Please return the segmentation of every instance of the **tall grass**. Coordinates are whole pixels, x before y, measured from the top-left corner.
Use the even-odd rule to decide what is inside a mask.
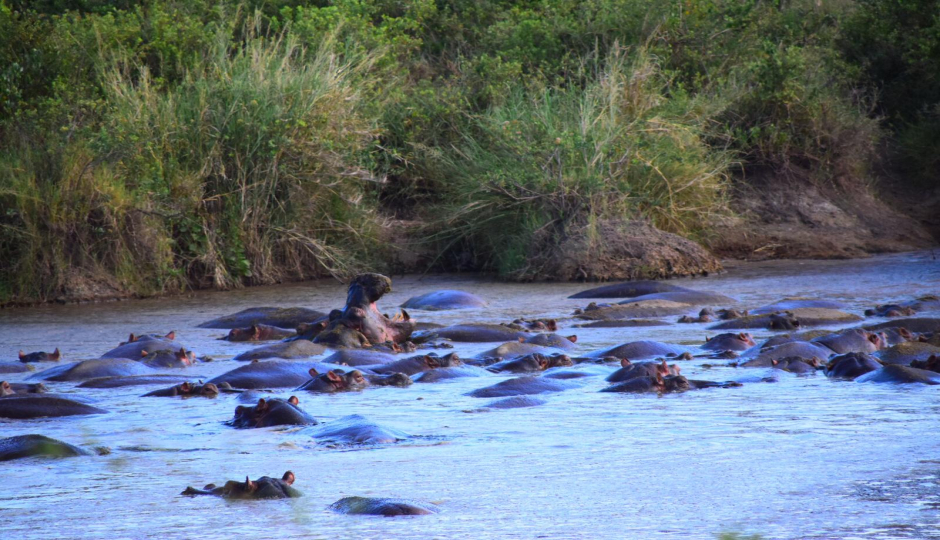
[[[490,268],[506,277],[537,278],[540,266],[567,234],[603,219],[649,218],[660,228],[686,234],[701,229],[710,214],[724,210],[728,155],[708,148],[702,141],[703,132],[717,105],[691,99],[676,91],[667,99],[668,82],[655,60],[642,47],[630,53],[615,46],[598,73],[586,86],[527,90],[515,89],[505,103],[467,121],[460,145],[428,155],[439,168],[438,176],[448,179],[446,203],[441,209],[440,235],[450,249],[472,245],[479,266]]]
[[[261,32],[259,17],[248,19],[237,40],[229,29],[221,28],[202,57],[184,72],[180,83],[164,90],[144,66],[116,60],[103,75],[104,88],[111,110],[99,143],[134,189],[149,193],[149,211],[167,215],[178,261],[190,279],[220,287],[318,275],[348,273],[361,264],[373,238],[372,204],[362,203],[367,194],[364,184],[375,180],[365,166],[376,131],[375,123],[363,113],[363,94],[374,84],[368,76],[372,56],[337,58],[329,36],[314,50],[303,49],[287,29],[271,36]]]

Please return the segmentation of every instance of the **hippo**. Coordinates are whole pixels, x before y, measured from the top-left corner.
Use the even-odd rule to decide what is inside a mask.
[[[822,308],[798,308],[790,310],[760,315],[750,315],[726,321],[709,327],[709,329],[718,330],[759,328],[788,331],[809,327],[848,323],[862,319],[856,315],[838,310]]]
[[[54,458],[84,456],[92,455],[92,453],[70,444],[38,434],[29,434],[0,439],[0,461],[4,461],[32,457],[50,457]]]
[[[389,386],[405,388],[411,385],[413,381],[409,376],[400,372],[395,373],[385,374],[365,374],[365,377],[369,384],[373,386]]]
[[[681,348],[671,345],[654,341],[644,341],[632,342],[588,353],[583,357],[590,358],[595,358],[614,357],[620,359],[637,359],[652,358],[661,356],[672,357],[679,357],[686,352]]]
[[[298,324],[295,331],[295,336],[286,337],[285,341],[289,341],[303,339],[312,341],[329,326],[331,320],[329,315],[325,315],[310,322]],[[341,316],[340,310],[334,310],[334,318]]]
[[[913,361],[924,361],[935,355],[940,355],[940,347],[926,343],[915,341],[913,342],[904,342],[882,350],[877,353],[879,360],[882,364],[892,364],[909,365],[913,366]]]
[[[196,359],[194,353],[183,348],[173,351],[163,350],[150,354],[143,350],[141,360],[146,366],[153,368],[184,368],[192,366]]]
[[[524,343],[545,347],[549,347],[564,350],[571,350],[576,348],[577,335],[563,336],[552,333],[547,334],[538,334],[526,339]]]
[[[529,395],[562,391],[578,387],[570,381],[542,378],[534,376],[525,376],[506,380],[491,386],[475,390],[466,394],[471,397],[481,398],[500,397],[505,397],[517,395]]]
[[[95,378],[116,376],[145,375],[153,374],[154,370],[140,362],[124,358],[109,358],[89,360],[54,367],[31,376],[30,378],[48,381],[81,381]]]
[[[936,355],[931,355],[928,359],[924,360],[915,360],[911,362],[911,367],[918,369],[926,370],[936,372],[940,372],[940,356]]]
[[[784,358],[771,360],[771,367],[791,373],[800,374],[814,374],[823,364],[818,358],[814,357],[808,360],[800,357],[788,357]]]
[[[185,382],[194,376],[154,374],[148,375],[113,376],[94,378],[86,380],[77,386],[80,388],[118,388],[132,386],[139,386]]]
[[[429,339],[447,339],[458,342],[501,342],[516,341],[530,337],[529,333],[513,330],[505,326],[490,324],[461,324],[430,330],[423,336]]]
[[[152,339],[173,341],[176,337],[175,331],[171,331],[162,335],[158,333],[142,333],[140,334],[130,333],[129,337],[126,341],[118,343],[121,346],[138,341]]]
[[[567,298],[574,299],[578,299],[587,298],[591,299],[602,298],[630,298],[657,293],[677,291],[686,291],[691,290],[682,287],[662,282],[654,281],[632,281],[634,282],[617,283],[594,288],[571,295]]]
[[[707,305],[726,304],[736,302],[731,298],[721,294],[685,289],[687,290],[661,292],[648,294],[634,297],[619,304],[625,304],[648,301],[667,301],[696,306],[701,305]]]
[[[149,335],[140,336],[134,341],[125,343],[101,355],[101,358],[121,358],[138,359],[144,356],[153,354],[159,351],[167,351],[174,352],[183,348],[182,345],[164,337],[156,337]],[[172,334],[175,339],[175,333]]]
[[[189,496],[204,495],[210,495],[222,497],[228,499],[248,500],[294,498],[302,496],[301,492],[292,487],[295,477],[292,471],[288,471],[279,479],[264,476],[252,482],[247,476],[245,482],[227,481],[223,487],[217,487],[213,484],[206,485],[201,491],[192,487],[188,487],[180,494]]]
[[[814,339],[813,342],[820,344],[834,351],[839,354],[843,354],[851,352],[872,353],[884,348],[884,341],[879,334],[860,329],[851,329]]]
[[[23,363],[38,362],[58,362],[61,358],[61,354],[58,348],[56,348],[53,353],[48,353],[43,351],[26,354],[21,350],[18,355],[19,357],[19,361]]]
[[[221,390],[231,391],[235,390],[227,383],[222,383],[218,386],[212,383],[201,384],[197,383],[184,382],[184,383],[167,388],[153,391],[143,395],[142,397],[198,397],[216,398]]]
[[[451,380],[468,377],[491,376],[491,373],[482,368],[474,366],[460,365],[461,366],[447,367],[425,371],[415,376],[414,381],[420,383],[426,383],[446,381]]]
[[[867,331],[879,331],[891,328],[906,328],[909,332],[920,333],[935,333],[940,332],[940,318],[905,318],[872,325],[867,325],[863,327]]]
[[[4,363],[0,363],[0,374],[7,374],[22,373],[32,371],[33,367],[31,365],[19,363],[6,362]]]
[[[468,364],[485,366],[507,359],[511,359],[520,357],[531,354],[538,353],[550,354],[559,352],[559,350],[544,346],[520,341],[510,341],[492,349],[480,353],[476,358],[467,360]]]
[[[228,335],[220,339],[233,342],[260,341],[278,340],[297,335],[299,333],[293,330],[262,324],[254,324],[248,327],[231,329]]]
[[[760,315],[809,308],[816,308],[838,310],[844,310],[848,308],[846,304],[836,301],[820,299],[802,298],[786,298],[777,302],[750,310],[749,313],[756,315]]]
[[[494,373],[523,373],[543,371],[554,367],[573,366],[573,361],[569,356],[562,354],[557,354],[550,356],[537,353],[533,353],[528,355],[494,364],[488,367],[487,370]]]
[[[34,394],[47,393],[49,389],[41,383],[10,383],[6,381],[0,381],[0,397],[4,397],[13,395],[28,394]]]
[[[864,353],[849,353],[837,356],[830,359],[826,367],[826,377],[845,379],[854,379],[866,373],[880,369],[883,366],[873,357]]]
[[[887,328],[878,332],[882,337],[885,343],[885,346],[889,347],[910,341],[916,341],[920,338],[905,328],[901,327],[902,328]]]
[[[642,318],[659,317],[684,314],[693,309],[694,305],[664,300],[648,300],[640,302],[632,301],[626,304],[610,305],[599,305],[592,303],[583,309],[577,309],[574,313],[577,319],[590,320],[612,320]]]
[[[518,318],[509,323],[502,323],[502,325],[514,330],[517,330],[527,332],[554,332],[558,330],[557,321],[554,319],[535,319],[531,320],[523,318]]]
[[[612,372],[607,365],[595,363],[581,363],[569,368],[555,368],[543,374],[542,377],[547,378],[567,380],[591,377],[608,376]],[[620,365],[630,365],[630,360],[622,360]]]
[[[321,374],[316,369],[310,368],[309,375],[313,378],[296,389],[310,392],[323,393],[332,393],[344,391],[351,391],[360,390],[368,386],[368,382],[360,371],[356,370],[345,372],[341,369],[333,369]]]
[[[259,428],[283,425],[315,425],[319,424],[314,418],[299,408],[299,399],[295,396],[291,396],[288,400],[276,399],[259,399],[255,406],[241,406],[236,407],[233,419],[226,424],[236,428]]]
[[[363,347],[387,342],[402,343],[407,341],[416,328],[416,324],[404,310],[397,316],[390,318],[379,312],[375,303],[391,290],[391,280],[385,275],[370,273],[357,276],[349,285],[345,309],[336,317],[331,313],[329,326],[314,338],[314,342],[333,347]]]
[[[301,359],[319,355],[326,351],[326,347],[306,340],[294,340],[296,341],[282,342],[261,346],[235,356],[233,360],[240,361],[246,361],[268,359],[272,358],[289,359]]]
[[[577,328],[611,328],[634,327],[644,327],[665,326],[671,324],[665,321],[642,319],[630,319],[626,320],[601,320],[588,323],[574,325]]]
[[[940,298],[934,295],[925,295],[913,301],[891,304],[880,305],[865,311],[865,316],[892,317],[905,317],[914,315],[919,312],[924,311],[933,311],[940,310]]]
[[[370,445],[394,443],[411,438],[410,435],[398,430],[379,425],[359,415],[349,415],[316,427],[313,431],[313,436],[318,443],[335,446],[354,445]]]
[[[677,320],[677,323],[685,324],[696,323],[703,323],[712,322],[715,317],[715,313],[713,309],[709,308],[703,308],[696,317],[685,315],[681,317]]]
[[[720,382],[701,380],[695,380],[689,379],[688,382],[690,389],[728,388],[734,388],[743,386],[741,382],[733,381]]]
[[[438,511],[430,505],[415,501],[402,499],[354,497],[346,497],[330,505],[330,510],[338,513],[354,515],[373,515],[387,517],[434,514]]]
[[[856,382],[890,383],[899,384],[920,383],[930,385],[936,385],[940,384],[940,376],[937,372],[894,364],[889,364],[879,369],[863,374],[855,379]]]
[[[253,362],[222,374],[208,381],[217,385],[228,382],[233,388],[244,389],[258,389],[296,387],[310,380],[309,369],[327,371],[333,367],[317,362],[300,362],[268,361],[266,362]]]
[[[464,365],[462,361],[456,353],[451,353],[442,357],[432,354],[416,356],[384,364],[369,366],[366,368],[375,373],[382,374],[401,372],[407,375],[413,375],[430,370]]]
[[[706,338],[706,343],[702,345],[702,349],[713,351],[743,351],[756,345],[751,334],[742,332],[740,333],[725,333],[719,334],[711,338]]]
[[[486,405],[487,408],[496,409],[503,409],[524,408],[542,405],[547,403],[547,400],[529,395],[519,395],[500,399],[492,402]]]
[[[375,365],[389,363],[396,360],[396,355],[389,353],[366,349],[342,349],[324,358],[325,363],[355,367]]]
[[[645,376],[630,379],[600,390],[602,392],[633,393],[640,393],[655,392],[659,393],[682,392],[691,388],[688,380],[681,375],[665,377],[658,375],[655,377]]]
[[[242,328],[257,324],[263,324],[281,328],[296,329],[301,323],[308,323],[326,315],[326,313],[302,307],[279,308],[275,307],[256,307],[243,310],[234,314],[211,320],[198,325],[199,328],[225,329]]]
[[[740,364],[741,367],[771,367],[773,360],[792,357],[801,358],[805,360],[809,360],[815,358],[820,361],[824,361],[834,354],[832,350],[821,344],[811,342],[799,341],[793,341],[784,343],[771,347],[761,349],[757,356]]]
[[[400,306],[403,308],[426,310],[445,310],[468,309],[478,308],[487,306],[486,302],[481,298],[474,294],[456,290],[439,290],[410,298]]]
[[[639,377],[661,377],[678,376],[680,373],[680,368],[675,365],[669,366],[663,358],[660,362],[631,363],[628,359],[621,360],[621,368],[608,376],[605,380],[608,382],[620,382]]]
[[[35,394],[29,394],[21,395],[17,394],[0,399],[0,418],[25,419],[44,417],[58,417],[82,415],[101,414],[108,413],[105,410],[67,398],[55,395]]]

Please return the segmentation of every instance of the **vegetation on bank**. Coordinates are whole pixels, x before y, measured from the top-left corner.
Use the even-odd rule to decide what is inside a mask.
[[[387,219],[424,221],[414,240],[426,242],[444,267],[456,260],[509,277],[522,275],[536,246],[549,250],[573,228],[582,230],[598,220],[647,218],[662,229],[694,237],[707,233],[712,216],[726,212],[729,184],[750,171],[796,172],[820,182],[867,179],[876,160],[889,160],[922,185],[936,183],[940,167],[940,0],[854,0],[688,0],[666,3],[644,0],[402,0],[193,0],[189,1],[71,0],[0,0],[0,213],[0,302],[55,298],[79,279],[106,281],[116,291],[151,295],[194,287],[228,287],[381,268],[389,253]]]

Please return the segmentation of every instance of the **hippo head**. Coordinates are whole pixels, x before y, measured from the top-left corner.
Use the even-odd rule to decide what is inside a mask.
[[[572,366],[573,362],[569,356],[562,354],[556,354],[549,357],[542,357],[540,360],[540,365],[543,370],[555,367]]]
[[[865,338],[874,346],[875,350],[880,350],[886,346],[887,338],[882,333],[867,332]]]
[[[380,274],[372,273],[358,275],[350,284],[348,291],[349,294],[348,303],[354,303],[349,301],[354,293],[361,296],[369,304],[373,303],[392,290],[391,282],[390,278]]]
[[[689,381],[684,376],[678,375],[673,376],[664,377],[658,376],[657,379],[658,385],[662,390],[662,392],[676,392],[685,391],[690,389]]]
[[[657,374],[663,377],[679,376],[681,370],[676,364],[668,365],[665,359],[661,359],[661,363],[657,367]]]
[[[751,334],[746,332],[742,332],[737,335],[737,339],[741,341],[749,347],[755,346],[756,344]]]

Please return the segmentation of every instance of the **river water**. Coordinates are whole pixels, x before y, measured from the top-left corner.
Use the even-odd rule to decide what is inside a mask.
[[[546,396],[545,406],[493,411],[465,393],[510,377],[501,375],[332,395],[300,393],[301,407],[322,422],[355,413],[416,436],[402,443],[364,448],[330,448],[318,445],[304,428],[236,430],[224,425],[238,403],[232,394],[213,399],[139,398],[154,387],[75,389],[75,383],[46,383],[53,391],[91,397],[108,415],[22,421],[0,420],[0,436],[39,433],[88,448],[109,446],[109,455],[57,460],[29,459],[0,463],[0,530],[5,538],[192,538],[200,535],[269,538],[714,538],[726,531],[768,538],[940,538],[940,386],[892,386],[827,380],[821,373],[809,377],[785,376],[780,381],[660,396],[600,393],[603,377],[580,379],[582,387]],[[325,311],[343,304],[346,291],[338,282],[326,281],[95,305],[48,306],[0,311],[0,361],[15,360],[17,351],[62,349],[67,361],[98,357],[132,332],[177,330],[177,341],[216,361],[187,369],[194,376],[211,377],[241,365],[230,358],[254,346],[217,340],[227,331],[195,328],[203,321],[254,306],[305,306]],[[734,263],[724,274],[673,283],[737,298],[736,308],[754,308],[792,295],[840,300],[858,315],[873,305],[940,291],[940,263],[932,251],[845,261]],[[412,311],[414,319],[433,322],[506,322],[520,316],[565,318],[588,301],[566,299],[587,286],[579,284],[507,284],[466,276],[394,277],[394,291],[378,303],[386,313],[413,295],[445,288],[474,292],[490,302],[486,309],[439,312]],[[675,343],[696,351],[710,332],[704,324],[605,329],[573,329],[571,319],[561,321],[563,335],[577,333],[579,352],[642,339]],[[290,469],[303,498],[273,501],[228,502],[214,497],[189,498],[178,494],[187,486],[263,475],[278,476]],[[351,495],[417,499],[439,505],[440,514],[405,518],[352,517],[329,512],[330,503]],[[744,368],[701,366],[712,359],[682,362],[683,373],[691,378],[725,380],[748,374]],[[456,344],[456,353],[469,357],[495,344]],[[758,342],[774,333],[753,331]],[[25,380],[25,375],[6,375],[11,382]]]

